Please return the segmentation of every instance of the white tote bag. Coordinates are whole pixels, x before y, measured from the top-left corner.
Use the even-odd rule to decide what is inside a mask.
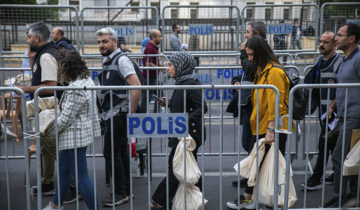
[[[192,153],[192,152],[196,147],[196,143],[191,137],[187,137],[187,138],[180,140],[176,149],[173,160],[173,171],[176,178],[182,183],[184,183],[185,179],[184,160],[184,155],[186,156],[186,183],[190,185],[195,185],[198,181],[201,175],[201,172],[197,163]],[[184,152],[184,141],[186,144],[186,150],[185,155]]]
[[[257,202],[270,206],[274,206],[274,176],[275,166],[274,162],[275,156],[275,147],[273,143],[265,158],[259,173],[258,192],[259,201]],[[278,179],[278,183],[281,184],[281,192],[278,196],[278,205],[283,207],[285,196],[285,182],[286,162],[281,152],[279,150]],[[297,199],[295,188],[291,177],[290,175],[289,187],[288,204],[288,208],[294,205]],[[256,187],[252,196],[253,200],[256,201]]]
[[[256,183],[256,159],[257,151],[256,144],[254,144],[253,148],[248,157],[240,161],[240,176],[248,179],[248,186],[254,186]],[[258,159],[258,168],[260,165],[261,161],[263,158],[265,151],[265,149],[264,138],[263,138],[259,140]],[[234,168],[237,173],[238,171],[238,163],[234,165]]]
[[[358,141],[355,145],[350,151],[347,155],[345,161],[344,160],[343,174],[344,176],[357,175],[358,173],[358,169],[360,161],[360,141]]]
[[[202,208],[202,193],[197,186],[191,185],[187,185],[186,198],[186,204],[187,210],[201,210]],[[184,210],[185,208],[185,201],[184,184],[181,184],[176,193],[174,199],[172,207],[172,210]],[[204,198],[204,205],[206,205],[208,201]]]

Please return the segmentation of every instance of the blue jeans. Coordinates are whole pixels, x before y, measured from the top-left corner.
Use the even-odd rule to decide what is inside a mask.
[[[79,190],[87,205],[90,210],[96,209],[94,199],[94,186],[92,182],[89,177],[88,172],[87,166],[86,153],[87,147],[77,148],[78,179],[78,184]],[[62,150],[60,154],[59,161],[59,168],[60,190],[60,203],[62,204],[66,195],[70,188],[72,181],[72,177],[75,177],[75,149],[70,149],[66,150]],[[55,205],[59,205],[58,196],[58,187],[57,185],[55,196],[53,202]]]

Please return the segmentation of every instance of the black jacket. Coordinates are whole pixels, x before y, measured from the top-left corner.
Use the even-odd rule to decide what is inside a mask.
[[[186,111],[188,114],[188,127],[189,133],[196,142],[198,148],[202,142],[201,136],[202,130],[202,118],[203,120],[202,111],[202,91],[199,89],[190,89],[192,90],[186,89]],[[169,105],[171,113],[184,113],[184,90],[174,90],[174,91],[170,100],[170,105]],[[188,79],[179,83],[178,85],[200,85],[201,83],[196,79]],[[169,138],[169,146],[172,147],[177,146],[178,140],[175,138]],[[207,106],[204,100],[204,115],[207,111]],[[204,129],[204,141],[206,137],[205,134],[205,126]]]

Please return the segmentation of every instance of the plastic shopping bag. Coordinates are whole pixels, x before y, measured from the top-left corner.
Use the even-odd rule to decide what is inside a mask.
[[[180,140],[176,149],[173,160],[173,171],[175,176],[179,181],[183,183],[185,181],[184,160],[184,155],[186,156],[186,183],[189,184],[195,185],[198,181],[201,175],[201,172],[195,159],[192,153],[192,152],[196,147],[196,143],[191,137],[187,137],[187,138]],[[184,142],[186,142],[186,154],[184,154],[184,146]]]
[[[275,156],[275,147],[273,143],[264,160],[261,168],[259,174],[258,191],[259,203],[264,204],[268,206],[274,206],[274,176],[275,166],[274,162]],[[283,207],[285,196],[285,182],[286,162],[281,152],[279,152],[278,177],[278,182],[281,187],[280,195],[279,193],[278,198],[278,205]],[[289,185],[288,206],[290,207],[294,205],[297,199],[295,188],[291,176],[290,177]],[[256,201],[256,187],[253,196],[253,200]]]
[[[360,161],[360,141],[358,141],[355,145],[350,151],[347,155],[344,162],[343,173],[344,176],[357,175],[358,173],[358,169]]]
[[[256,144],[254,144],[253,148],[249,156],[244,159],[240,161],[240,176],[248,179],[248,186],[254,186],[256,183],[256,157],[257,151]],[[265,149],[264,138],[263,138],[259,140],[259,147],[258,151],[259,155],[258,160],[258,168],[260,165],[261,161],[263,158],[265,151]],[[238,171],[238,163],[234,165],[234,168],[237,173]]]
[[[187,185],[186,198],[186,204],[187,210],[198,210],[202,209],[202,193],[197,186],[191,185]],[[185,201],[184,184],[181,184],[176,193],[174,199],[172,207],[172,210],[184,210],[185,208]],[[206,205],[208,201],[204,198],[204,205]]]
[[[129,152],[129,146],[131,143],[131,154],[133,158],[138,156],[136,149],[136,138],[130,138],[128,139],[128,143],[127,148]]]

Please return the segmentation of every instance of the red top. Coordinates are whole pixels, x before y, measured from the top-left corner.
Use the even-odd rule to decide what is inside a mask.
[[[144,55],[149,54],[158,54],[158,47],[154,45],[150,42],[146,45],[144,52]],[[147,62],[150,62],[156,65],[160,64],[159,63],[159,61],[158,57],[150,57],[144,56],[143,59],[143,65],[146,66]],[[154,78],[158,77],[157,76],[157,70],[144,70],[143,69],[142,74],[146,80],[147,78],[147,71],[149,71],[149,77]]]

